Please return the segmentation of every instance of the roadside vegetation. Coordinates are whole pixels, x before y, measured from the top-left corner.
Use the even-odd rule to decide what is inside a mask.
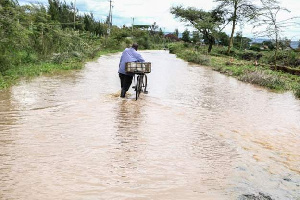
[[[178,57],[190,62],[196,63],[201,65],[210,66],[215,70],[236,78],[242,81],[265,87],[278,92],[289,91],[293,91],[296,97],[300,98],[300,73],[296,75],[279,70],[274,70],[272,54],[272,51],[262,51],[244,50],[242,51],[233,49],[230,55],[226,55],[227,47],[225,46],[215,46],[210,54],[207,53],[206,45],[201,46],[183,42],[173,43],[169,45],[170,53],[176,54]],[[290,64],[292,59],[297,63],[300,59],[300,53],[292,51],[288,52],[283,50],[279,53],[284,55],[278,62],[291,67],[287,67],[300,72],[300,66],[295,63]]]

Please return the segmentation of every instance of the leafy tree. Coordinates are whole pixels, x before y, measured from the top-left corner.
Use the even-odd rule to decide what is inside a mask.
[[[67,5],[66,2],[63,2],[63,3],[58,0],[48,0],[48,5],[49,3],[48,9],[48,13],[51,17],[51,20],[60,22],[61,23],[63,28],[66,28],[74,26],[74,13],[73,6]]]
[[[73,6],[67,5],[66,2],[60,4],[60,10],[59,15],[60,19],[58,20],[62,23],[62,27],[65,28],[70,28],[74,27],[74,10]]]
[[[224,32],[219,32],[216,37],[216,38],[218,41],[218,43],[219,45],[228,46],[229,36]]]
[[[0,6],[5,7],[3,8],[8,7],[14,7],[15,8],[19,5],[17,0],[0,0]]]
[[[94,32],[95,30],[94,24],[95,22],[94,18],[92,13],[88,14],[84,14],[84,29],[87,31]]]
[[[207,12],[203,10],[190,7],[186,8],[186,9],[181,6],[177,6],[179,7],[172,7],[171,9],[171,13],[175,15],[176,18],[180,18],[180,21],[189,23],[187,25],[191,25],[199,31],[203,36],[205,43],[209,45],[208,50],[210,54],[213,44],[215,44],[215,38],[218,32],[221,30],[220,25],[224,23],[222,16],[223,12],[219,10],[214,11],[210,12]]]
[[[251,50],[260,52],[261,50],[261,44],[257,43],[252,43],[249,49]]]
[[[273,42],[270,40],[266,40],[268,41],[263,41],[262,44],[267,46],[269,48],[267,49],[274,50],[275,47],[274,46]]]
[[[97,36],[103,36],[107,34],[107,30],[108,26],[105,24],[98,22],[96,22],[95,27],[95,32]]]
[[[164,34],[161,28],[160,27],[158,34],[161,38],[162,36],[163,38]]]
[[[285,49],[291,46],[291,40],[285,37],[285,38],[279,40],[279,47],[283,49]]]
[[[243,37],[241,32],[237,32],[236,37],[235,35],[234,41],[233,43],[236,48],[241,50],[242,49],[248,49],[250,46],[251,39],[247,38],[248,37]]]
[[[156,23],[155,21],[150,27],[150,32],[153,36],[156,32],[156,31],[159,27]]]
[[[190,31],[189,33],[188,29],[184,29],[186,30],[182,33],[182,40],[185,42],[190,42]]]
[[[60,8],[60,4],[59,0],[48,0],[48,5],[49,3],[48,10],[48,14],[51,16],[51,20],[55,21],[59,21],[60,18],[59,13]]]
[[[230,50],[233,45],[233,39],[237,23],[238,23],[244,20],[250,20],[255,17],[256,7],[251,0],[215,0],[215,2],[220,3],[216,10],[220,10],[226,13],[227,13],[227,22],[232,22],[232,25],[230,38],[228,47],[227,52],[229,55]]]
[[[18,59],[17,53],[25,49],[29,49],[29,46],[28,46],[30,39],[28,34],[29,32],[28,28],[27,28],[22,25],[25,20],[26,23],[26,16],[25,9],[19,6],[16,1],[8,0],[2,0],[0,3],[0,72],[2,72],[9,68],[11,65],[18,64],[22,59]]]
[[[199,31],[193,31],[193,35],[191,36],[193,36],[191,40],[192,40],[192,42],[196,44],[196,43],[200,42],[200,36]]]

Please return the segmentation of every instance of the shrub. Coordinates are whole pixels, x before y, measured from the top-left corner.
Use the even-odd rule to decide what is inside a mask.
[[[278,51],[277,58],[277,63],[283,65],[289,66],[296,67],[300,65],[300,60],[299,53],[292,51]],[[275,56],[276,55],[272,54],[267,58],[267,62],[270,63],[274,63],[275,61]]]
[[[8,56],[4,55],[0,55],[0,73],[5,71],[11,67],[11,61]]]
[[[280,80],[279,76],[265,71],[255,70],[257,71],[252,71],[241,76],[239,80],[255,84],[266,87],[271,89],[280,90],[284,89],[285,88],[285,84],[284,82]]]
[[[255,51],[260,52],[261,48],[260,50],[260,45],[256,44],[252,44],[254,45],[251,45],[249,49]]]
[[[169,53],[173,54],[177,54],[175,53],[180,52],[183,47],[182,43],[172,43],[168,45]]]
[[[137,42],[139,46],[140,49],[150,49],[150,45],[149,36],[145,35],[144,36],[138,39]]]
[[[295,88],[294,93],[294,95],[298,98],[300,98],[300,84],[297,84],[299,85]]]
[[[252,51],[246,51],[244,52],[240,52],[238,53],[238,57],[244,60],[249,60],[247,61],[255,60],[259,60],[263,55],[264,54],[254,52]]]
[[[201,53],[189,50],[186,50],[178,54],[178,56],[189,62],[191,62],[202,65],[210,65],[210,57],[202,54]]]

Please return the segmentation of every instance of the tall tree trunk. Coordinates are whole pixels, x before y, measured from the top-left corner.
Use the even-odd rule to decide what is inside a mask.
[[[212,49],[212,48],[213,45],[210,41],[208,49],[208,53],[210,53]]]
[[[214,44],[215,44],[215,38],[214,37],[210,35],[208,38],[209,45],[208,49],[208,53],[210,53]]]
[[[228,56],[230,53],[231,48],[233,45],[233,38],[235,30],[236,21],[234,19],[233,24],[231,34],[228,47],[227,52]]]
[[[277,55],[279,47],[278,36],[277,32],[276,34],[276,36],[275,40],[276,46],[275,50],[274,59],[275,70],[277,70]]]
[[[237,5],[238,4],[237,0],[235,0],[234,3],[234,12],[232,17],[233,21],[232,29],[230,38],[228,47],[227,52],[228,56],[230,53],[231,48],[233,45],[233,38],[235,30],[236,23],[237,17],[237,8],[238,10]]]

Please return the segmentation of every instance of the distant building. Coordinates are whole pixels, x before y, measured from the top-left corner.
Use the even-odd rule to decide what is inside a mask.
[[[149,30],[151,26],[152,25],[133,25],[134,28],[137,28],[143,30]]]
[[[180,39],[175,35],[171,33],[168,34],[167,33],[164,37],[173,41],[180,41]]]

